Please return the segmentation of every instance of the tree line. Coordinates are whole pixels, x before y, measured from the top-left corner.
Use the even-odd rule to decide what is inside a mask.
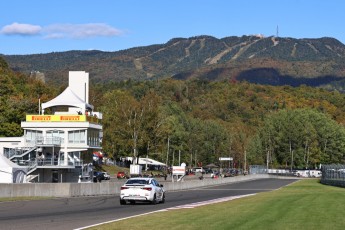
[[[303,86],[295,88],[285,86],[281,87],[265,86],[237,82],[179,81],[168,79],[159,81],[115,83],[108,89],[103,87],[106,92],[103,97],[100,109],[104,112],[104,138],[103,147],[105,151],[114,158],[131,155],[137,157],[152,157],[172,165],[177,165],[184,162],[191,166],[204,165],[211,163],[219,164],[219,157],[234,157],[233,166],[241,168],[246,164],[263,164],[269,167],[294,168],[314,168],[324,163],[343,163],[345,150],[344,141],[345,135],[343,123],[344,119],[344,94]]]

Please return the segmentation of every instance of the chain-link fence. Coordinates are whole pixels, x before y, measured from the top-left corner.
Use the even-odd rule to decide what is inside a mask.
[[[332,164],[330,165],[322,165],[321,171],[322,171],[321,183],[329,185],[345,187],[345,165],[337,164]]]
[[[265,174],[269,173],[267,171],[267,169],[265,165],[250,165],[249,168],[249,174]]]

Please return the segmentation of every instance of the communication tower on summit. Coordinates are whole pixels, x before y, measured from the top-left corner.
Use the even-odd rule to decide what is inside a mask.
[[[279,35],[279,29],[277,24],[276,31],[276,36],[278,39]]]

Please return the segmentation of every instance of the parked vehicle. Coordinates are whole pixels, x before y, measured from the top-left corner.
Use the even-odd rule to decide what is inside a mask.
[[[208,174],[213,174],[214,172],[212,169],[208,168],[206,170],[205,168],[205,173]]]
[[[117,176],[118,179],[128,179],[129,178],[126,173],[121,171],[122,172],[118,172],[116,176]]]
[[[192,169],[192,172],[197,173],[203,173],[204,175],[205,171],[202,167],[196,167]]]
[[[233,177],[238,175],[238,170],[234,169],[224,169],[222,174],[224,178],[225,177]]]
[[[134,204],[137,202],[150,202],[151,204],[155,204],[158,202],[165,203],[165,192],[162,185],[157,182],[154,178],[145,178],[139,177],[137,178],[132,178],[127,180],[125,184],[121,187],[120,196],[120,204],[125,205],[128,201],[130,204]]]
[[[142,166],[140,165],[135,165],[131,164],[130,167],[130,176],[133,177],[142,176]]]
[[[106,172],[102,172],[104,177],[104,180],[110,180],[110,175]]]
[[[105,180],[103,172],[95,171],[93,173],[93,182],[102,182],[100,181]]]
[[[295,170],[294,173],[295,176],[300,177],[321,177],[321,171],[319,170]]]

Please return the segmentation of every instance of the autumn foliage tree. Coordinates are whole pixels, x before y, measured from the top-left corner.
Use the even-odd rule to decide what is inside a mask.
[[[267,117],[264,124],[259,130],[255,138],[252,139],[250,156],[261,164],[266,159],[271,167],[300,168],[314,168],[318,167],[320,163],[327,164],[337,162],[344,163],[345,149],[345,131],[344,127],[338,124],[327,115],[312,109],[298,109],[294,110],[282,110]]]

